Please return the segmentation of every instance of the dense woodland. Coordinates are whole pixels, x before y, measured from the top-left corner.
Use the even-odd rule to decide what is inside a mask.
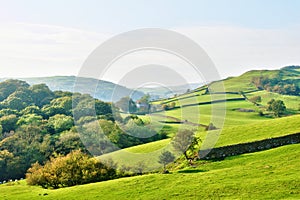
[[[65,156],[75,150],[80,150],[85,153],[91,153],[94,155],[99,155],[119,149],[158,140],[167,137],[163,134],[158,134],[153,130],[141,125],[145,125],[143,121],[136,117],[130,117],[123,120],[118,112],[118,108],[111,103],[107,103],[93,98],[89,95],[85,94],[57,91],[52,91],[44,84],[30,85],[23,81],[17,80],[7,80],[0,83],[0,173],[0,181],[11,179],[17,179],[25,177],[26,171],[30,168],[33,163],[43,164],[50,159],[60,156]],[[137,137],[138,134],[151,135],[151,137]]]

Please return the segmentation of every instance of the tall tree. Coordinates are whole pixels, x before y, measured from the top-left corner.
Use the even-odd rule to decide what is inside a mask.
[[[157,161],[161,164],[163,164],[164,170],[165,173],[166,171],[166,165],[169,163],[174,161],[175,157],[170,151],[164,151],[159,157],[159,161]]]
[[[189,159],[187,155],[187,151],[190,146],[194,140],[194,132],[190,131],[192,130],[185,129],[183,130],[179,130],[172,142],[173,148],[177,151],[184,154],[185,157],[188,161]]]

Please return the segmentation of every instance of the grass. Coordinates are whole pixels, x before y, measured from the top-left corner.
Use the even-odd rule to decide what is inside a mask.
[[[281,95],[277,93],[270,92],[264,91],[259,91],[257,92],[252,93],[245,95],[249,98],[253,97],[254,96],[260,96],[262,97],[262,101],[261,104],[263,105],[267,105],[267,102],[271,100],[272,99],[279,99],[283,101],[284,101],[285,105],[286,105],[287,109],[298,111],[300,102],[300,96],[282,95]]]
[[[24,181],[12,186],[4,185],[0,185],[0,199],[25,199],[62,199],[74,199],[78,200],[85,199],[217,199],[221,198],[226,199],[300,199],[300,170],[300,144],[294,144],[273,149],[266,151],[232,157],[218,162],[198,162],[198,167],[194,168],[186,168],[170,174],[154,174],[125,178],[114,180],[54,190],[45,190],[36,186],[27,186]]]
[[[187,120],[195,123],[199,123],[208,125],[211,121],[212,117],[211,112],[212,114],[212,108],[215,110],[226,109],[226,116],[215,114],[216,119],[222,121],[225,116],[225,126],[237,125],[253,123],[254,122],[264,120],[269,120],[266,118],[260,117],[257,112],[241,112],[236,109],[242,108],[249,109],[256,111],[259,109],[250,102],[243,100],[238,101],[234,101],[230,102],[204,105],[197,106],[185,107],[181,109],[176,109],[167,111],[166,114],[168,116],[173,116],[179,118],[183,120]],[[200,113],[200,115],[197,114]]]
[[[270,138],[282,136],[286,135],[300,132],[300,115],[286,117],[270,120],[267,123],[267,127],[265,121],[257,122],[249,125],[249,124],[242,125],[229,127],[224,128],[222,131],[218,141],[216,144],[216,147],[224,146],[241,143],[256,141],[265,139]],[[206,133],[200,132],[199,135],[204,139]],[[209,135],[210,134],[214,134],[214,131],[210,131]]]

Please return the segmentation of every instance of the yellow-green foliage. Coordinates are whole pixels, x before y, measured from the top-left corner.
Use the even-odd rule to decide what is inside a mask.
[[[103,164],[95,158],[91,158],[87,155],[78,150],[72,152],[66,156],[59,156],[55,158],[52,158],[43,166],[37,163],[33,164],[26,174],[26,180],[29,185],[39,185],[45,188],[55,188],[71,186],[87,183],[100,181],[114,178],[116,175],[115,170]]]

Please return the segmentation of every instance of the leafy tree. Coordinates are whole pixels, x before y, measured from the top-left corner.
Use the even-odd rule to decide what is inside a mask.
[[[0,172],[1,170],[0,176],[0,180],[7,180],[9,177],[6,175],[10,172],[6,169],[8,169],[8,167],[12,161],[12,160],[14,157],[14,155],[12,153],[5,149],[6,150],[0,150]]]
[[[286,107],[283,101],[282,100],[278,100],[272,99],[268,102],[268,105],[267,110],[270,111],[274,112],[274,114],[276,117],[280,117],[286,110]]]
[[[175,156],[169,151],[164,151],[159,157],[159,161],[157,161],[161,164],[163,164],[164,170],[164,172],[166,172],[166,168],[165,168],[167,164],[174,161],[175,160]]]
[[[6,115],[8,116],[4,116],[0,118],[0,125],[1,125],[3,130],[1,131],[6,132],[14,131],[17,127],[16,122],[17,124],[18,119],[16,115]]]
[[[13,93],[17,90],[20,90],[25,89],[29,87],[29,84],[24,81],[10,79],[0,83],[0,101],[2,101],[6,99],[9,95]]]
[[[57,114],[62,114],[66,115],[71,116],[72,112],[72,97],[68,96],[64,96],[66,97],[61,97],[54,99],[50,102],[50,106],[49,104],[45,105],[42,109],[46,116],[49,117],[53,116]]]
[[[49,104],[52,99],[54,99],[54,94],[49,88],[46,84],[36,84],[38,85],[34,85],[29,88],[31,90],[32,94],[32,97],[34,104],[40,108],[44,106],[42,105]]]
[[[189,148],[192,143],[194,139],[194,134],[191,130],[185,129],[183,130],[179,130],[175,136],[175,137],[172,142],[172,145],[175,150],[179,152],[184,154],[184,155],[187,160],[189,159],[187,153],[188,148]]]
[[[20,113],[16,110],[8,109],[3,109],[1,110],[0,111],[0,117],[6,116],[9,115],[14,115],[18,116],[19,114]]]
[[[0,151],[6,150],[11,153],[14,157],[9,158],[6,163],[8,163],[5,170],[6,174],[6,178],[12,179],[16,179],[23,178],[26,171],[30,166],[33,163],[37,161],[41,163],[47,159],[53,151],[51,141],[49,136],[44,134],[44,130],[41,129],[41,127],[30,125],[24,125],[17,130],[14,134],[4,139],[0,142]]]
[[[75,94],[73,97],[73,113],[75,120],[79,120],[82,117],[88,116],[103,115],[112,115],[112,108],[111,104],[98,100],[96,100],[89,95],[83,95]]]
[[[60,135],[60,136],[58,141],[56,141],[55,146],[55,152],[62,155],[66,155],[73,151],[74,150],[80,150],[85,151],[85,147],[81,140],[80,136],[79,134],[72,131],[70,131],[68,132]]]
[[[80,151],[74,151],[66,156],[60,156],[56,158],[51,158],[43,167],[37,163],[33,165],[28,171],[26,175],[26,180],[29,185],[39,185],[45,188],[54,188],[65,187],[94,182],[97,182],[112,179],[116,177],[116,170],[105,165],[95,158],[91,158],[86,154],[85,154]]]
[[[73,127],[74,123],[73,118],[71,116],[67,116],[62,114],[58,114],[54,116],[49,118],[48,123],[48,124],[54,128],[55,133],[59,133],[65,131],[65,130],[69,130]]]
[[[127,113],[135,113],[137,111],[137,107],[134,101],[128,96],[121,98],[120,100],[115,103],[115,105],[121,109],[123,111]]]
[[[43,117],[42,119],[42,116],[34,114],[28,114],[26,115],[22,115],[19,119],[16,124],[18,125],[16,126],[20,126],[25,124],[30,125],[30,124],[35,125],[41,125]]]
[[[27,106],[27,107],[23,109],[20,113],[20,114],[25,115],[30,114],[34,114],[43,116],[43,114],[41,110],[38,106]]]
[[[251,102],[255,104],[256,104],[262,101],[262,100],[261,96],[254,96],[249,99],[250,101]]]

